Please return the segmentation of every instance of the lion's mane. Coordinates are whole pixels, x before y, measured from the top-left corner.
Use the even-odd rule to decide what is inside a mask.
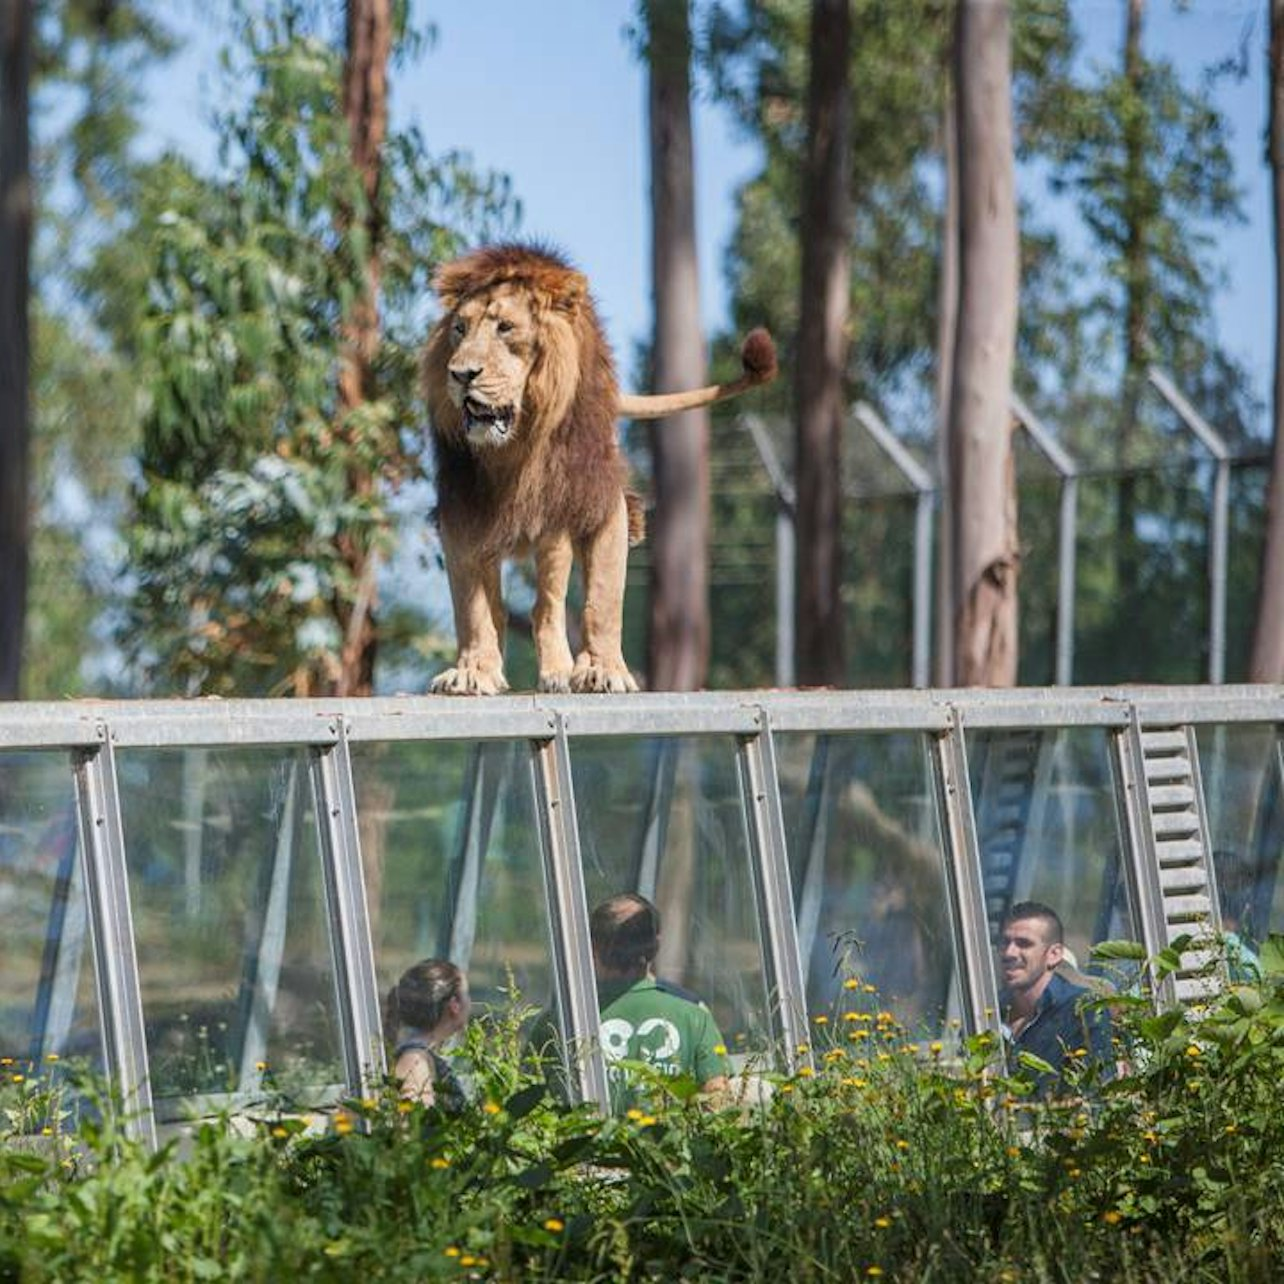
[[[565,530],[577,543],[603,525],[624,490],[628,504],[630,543],[642,536],[641,506],[626,488],[626,467],[617,443],[616,420],[619,392],[612,354],[584,277],[556,252],[540,246],[504,244],[486,247],[440,268],[433,282],[444,312],[430,334],[424,358],[424,378],[436,467],[439,517],[474,548],[501,556],[525,552],[544,534]],[[499,286],[527,292],[537,321],[536,355],[527,381],[519,431],[513,443],[501,451],[477,452],[466,441],[460,412],[448,396],[451,324],[462,302]]]

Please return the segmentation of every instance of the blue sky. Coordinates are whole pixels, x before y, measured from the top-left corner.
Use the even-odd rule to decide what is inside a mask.
[[[432,150],[465,149],[478,167],[506,172],[523,206],[523,233],[558,244],[588,273],[623,371],[631,370],[633,346],[650,328],[650,265],[645,79],[625,32],[635,9],[633,0],[471,0],[467,3],[416,0],[416,12],[437,24],[438,42],[422,60],[393,79],[393,112],[420,125]],[[1268,175],[1263,158],[1266,23],[1264,0],[1196,0],[1181,14],[1171,0],[1150,0],[1146,34],[1147,52],[1169,56],[1190,76],[1212,60],[1232,56],[1248,35],[1248,77],[1240,84],[1223,79],[1217,95],[1234,128],[1233,142],[1248,222],[1220,238],[1229,278],[1216,309],[1223,341],[1247,364],[1263,399],[1269,387],[1273,318]],[[711,328],[724,325],[728,309],[721,262],[732,229],[734,188],[758,168],[756,148],[734,130],[723,110],[698,100],[695,111],[698,220],[704,318]],[[214,151],[206,122],[219,84],[214,65],[224,4],[186,7],[182,26],[196,37],[183,54],[152,78],[148,133],[151,146],[171,145],[209,161]],[[1122,29],[1123,0],[1074,0],[1089,57],[1115,63]]]

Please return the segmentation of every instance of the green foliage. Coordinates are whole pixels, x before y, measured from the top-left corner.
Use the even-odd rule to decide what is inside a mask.
[[[717,1281],[868,1279],[1053,1281],[1104,1278],[1132,1281],[1269,1279],[1284,1245],[1284,1126],[1276,1104],[1284,1060],[1284,937],[1262,947],[1260,983],[1232,986],[1202,1010],[1155,1013],[1144,1000],[1112,1000],[1127,1056],[1125,1072],[1104,1085],[1085,1075],[1079,1097],[1032,1102],[1026,1073],[996,1074],[996,1046],[988,1033],[965,1039],[958,1049],[914,1043],[887,1013],[815,1022],[814,1070],[767,1076],[745,1100],[713,1108],[680,1086],[652,1108],[612,1120],[554,1105],[520,1061],[520,1011],[470,1034],[468,1053],[477,1069],[475,1103],[458,1118],[400,1101],[389,1091],[308,1117],[275,1100],[233,1129],[224,1120],[191,1127],[184,1143],[149,1156],[110,1122],[86,1118],[75,1137],[55,1129],[33,1146],[41,1089],[7,1066],[0,1107],[24,1095],[25,1113],[9,1111],[0,1157],[0,1273],[26,1280],[136,1279],[629,1280],[696,1278]],[[1101,957],[1137,962],[1135,946],[1110,942]]]

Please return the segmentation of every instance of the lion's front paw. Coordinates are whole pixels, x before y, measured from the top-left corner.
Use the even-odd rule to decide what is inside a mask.
[[[611,662],[596,662],[581,656],[570,678],[570,690],[580,693],[606,693],[617,694],[638,691],[638,686],[631,673],[622,660]]]
[[[564,694],[572,691],[572,672],[568,670],[553,670],[539,675],[538,682],[538,690],[543,693],[558,694]]]
[[[430,690],[433,694],[459,696],[496,695],[508,691],[508,685],[501,670],[475,664],[461,663],[438,675],[431,683]]]

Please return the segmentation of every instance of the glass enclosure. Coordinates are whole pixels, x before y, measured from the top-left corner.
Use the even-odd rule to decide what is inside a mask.
[[[1184,1002],[1254,965],[1266,934],[1284,927],[1284,688],[1190,688],[1083,690],[727,693],[721,695],[90,704],[0,707],[0,1054],[9,1073],[0,1090],[81,1063],[107,1072],[124,1106],[124,1127],[154,1145],[161,1125],[253,1104],[279,1089],[304,1108],[373,1089],[387,1072],[383,997],[413,962],[445,957],[468,973],[478,1019],[548,1020],[577,1051],[570,1091],[600,1105],[607,1099],[588,915],[603,897],[630,891],[652,898],[662,915],[657,973],[707,1002],[738,1070],[797,1069],[812,1059],[809,1030],[887,1010],[916,1039],[997,1029],[999,995],[993,949],[1001,916],[1018,900],[1040,900],[1059,911],[1075,968],[1096,987],[1134,986],[1140,977],[1098,965],[1091,947],[1120,937],[1177,953],[1180,966],[1156,984],[1156,1003]]]
[[[117,758],[122,819],[153,1096],[158,1100],[212,1093],[257,1093],[268,1083],[307,1098],[343,1082],[336,995],[307,757],[295,749],[190,748],[124,751]]]
[[[937,812],[927,740],[920,732],[876,735],[781,735],[777,747],[781,793],[809,1012],[833,1019],[859,1009],[887,1010],[916,1036],[939,1037],[960,1007],[945,846]]]
[[[3,965],[0,969],[0,1056],[6,1069],[31,1063],[43,1065],[80,1064],[102,1070],[103,1062],[74,786],[65,752],[0,752],[0,936],[3,940]]]

